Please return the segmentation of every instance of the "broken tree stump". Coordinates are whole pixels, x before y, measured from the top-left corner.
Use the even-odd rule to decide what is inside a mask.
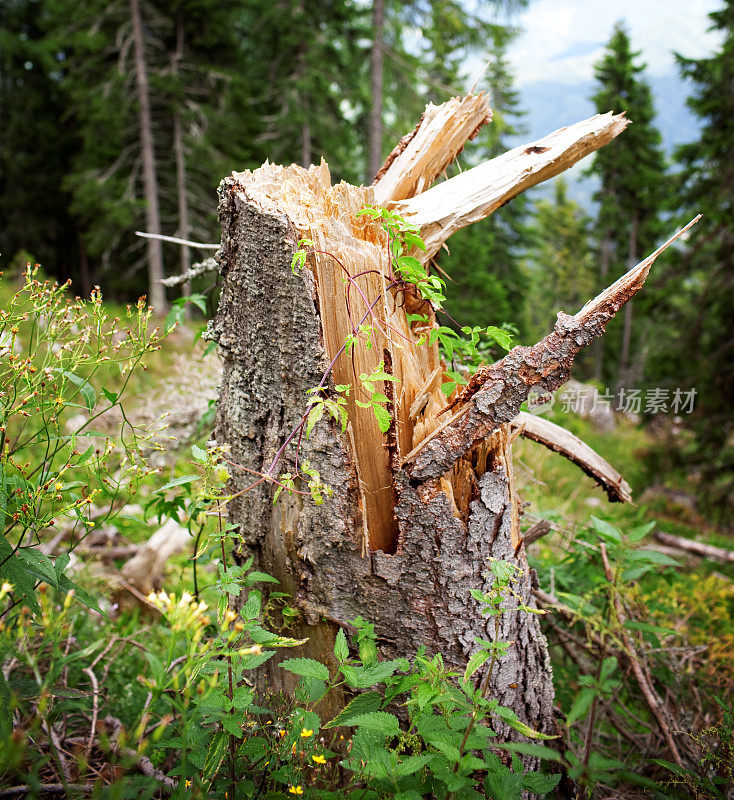
[[[302,615],[289,635],[309,639],[299,655],[330,661],[336,632],[359,615],[373,623],[384,657],[413,656],[419,648],[442,653],[447,667],[463,671],[480,638],[491,639],[495,634],[470,590],[488,591],[492,586],[491,558],[509,562],[518,567],[517,594],[532,606],[533,584],[519,530],[520,508],[513,475],[511,425],[531,385],[553,389],[567,376],[576,353],[598,334],[617,309],[644,282],[645,267],[583,318],[561,315],[554,332],[533,348],[515,348],[501,362],[485,369],[472,385],[473,394],[456,396],[451,407],[439,389],[444,369],[437,346],[424,343],[426,330],[435,324],[434,311],[419,298],[391,289],[387,234],[375,221],[358,213],[367,205],[394,206],[426,236],[428,254],[414,253],[426,263],[453,231],[484,217],[521,191],[567,168],[620,133],[628,123],[622,116],[599,115],[428,188],[477,128],[492,117],[485,97],[479,94],[429,109],[413,133],[404,138],[371,188],[332,183],[326,163],[309,168],[269,165],[225,178],[220,188],[222,294],[211,332],[221,348],[224,364],[215,435],[219,444],[230,446],[232,461],[269,478],[231,500],[228,518],[239,526],[241,559],[254,555],[256,568],[276,577]],[[508,597],[497,635],[513,645],[492,674],[489,694],[540,732],[555,733],[552,676],[547,646],[536,615],[517,610],[517,600]],[[333,421],[320,422],[309,437],[292,435],[303,418],[310,389],[321,385],[326,366],[334,363],[325,387],[351,383],[346,431]],[[308,459],[334,494],[320,506],[302,495],[283,493],[273,505],[274,482],[282,472],[295,472],[296,450],[300,464]],[[370,408],[359,407],[358,375],[371,373],[381,364],[397,381],[376,381],[389,400],[392,422],[383,434]],[[340,350],[359,319],[373,322],[371,347],[355,346],[350,356]],[[263,668],[268,685],[292,690],[295,679],[271,661]],[[302,237],[314,242],[306,269],[293,273],[290,263]],[[235,495],[251,482],[248,472],[233,470],[230,488]],[[491,719],[498,735],[510,739],[523,738],[499,719]],[[418,308],[429,318],[425,324],[410,324],[405,316]],[[336,696],[325,714],[338,712],[341,699]]]

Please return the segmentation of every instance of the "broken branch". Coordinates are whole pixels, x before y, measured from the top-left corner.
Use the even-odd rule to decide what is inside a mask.
[[[559,311],[554,331],[532,347],[516,346],[499,362],[479,369],[471,379],[461,395],[447,407],[444,412],[459,403],[467,403],[463,408],[410,452],[403,461],[404,468],[413,479],[424,480],[442,475],[465,453],[495,430],[516,417],[531,388],[536,385],[551,393],[568,380],[573,362],[579,351],[604,332],[606,325],[623,305],[636,294],[642,286],[653,262],[668,246],[699,220],[700,214],[669,239],[658,249],[589,303],[573,317]]]
[[[546,419],[522,411],[512,422],[512,427],[519,429],[520,435],[544,445],[553,451],[559,453],[578,466],[604,489],[612,502],[631,502],[631,488],[621,475],[610,464],[588,445],[568,430]]]
[[[566,170],[578,161],[611,141],[627,127],[629,121],[622,115],[614,115],[610,112],[560,129],[533,143],[520,146],[448,180],[414,197],[393,204],[413,224],[417,224],[428,249],[423,258],[431,258],[454,232],[489,215],[523,191]]]

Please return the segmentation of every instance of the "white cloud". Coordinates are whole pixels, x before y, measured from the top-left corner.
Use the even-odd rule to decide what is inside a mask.
[[[524,31],[512,46],[508,54],[519,85],[540,81],[554,81],[571,84],[593,79],[593,66],[600,58],[615,23],[622,19],[629,30],[633,47],[642,53],[641,58],[648,66],[648,75],[663,75],[674,70],[673,50],[689,57],[699,58],[713,52],[721,40],[719,35],[706,32],[710,25],[708,13],[722,6],[715,0],[614,0],[610,2],[595,0],[536,0],[517,18],[517,23]]]

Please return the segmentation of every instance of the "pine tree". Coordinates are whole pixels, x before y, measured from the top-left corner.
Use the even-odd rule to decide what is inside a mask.
[[[67,211],[70,199],[62,185],[68,162],[76,146],[74,130],[58,122],[64,116],[66,100],[59,78],[62,66],[61,55],[49,37],[49,21],[46,2],[37,0],[7,0],[0,5],[0,165],[0,263],[7,265],[20,250],[43,264],[47,271],[65,277],[74,274],[78,250],[77,232]]]
[[[693,460],[701,472],[701,490],[710,510],[722,521],[731,525],[734,481],[734,297],[734,1],[726,0],[722,8],[710,15],[715,29],[723,34],[724,40],[719,50],[709,58],[694,60],[677,57],[683,74],[696,87],[687,104],[703,124],[699,140],[678,149],[677,158],[683,168],[681,176],[687,214],[702,213],[703,217],[695,228],[681,260],[679,273],[667,288],[669,332],[666,358],[656,362],[657,369],[678,377],[678,384],[684,383],[697,391],[697,407],[692,418],[695,437]]]
[[[531,339],[538,339],[546,334],[558,311],[574,314],[593,295],[596,263],[591,248],[591,220],[579,205],[567,197],[567,185],[564,179],[560,178],[555,181],[553,200],[543,199],[536,201],[533,217],[531,246],[528,261],[530,288],[527,299],[527,315]],[[586,364],[581,360],[580,365],[583,370]]]
[[[599,114],[611,111],[626,113],[633,123],[623,135],[597,153],[589,171],[600,179],[601,186],[593,198],[599,203],[597,223],[600,270],[599,287],[607,285],[609,271],[618,276],[638,260],[640,253],[650,251],[662,233],[660,218],[666,196],[665,179],[666,166],[659,133],[653,124],[655,115],[650,88],[643,78],[645,65],[638,62],[639,54],[632,51],[629,35],[619,22],[614,29],[605,54],[596,67],[595,74],[599,87],[592,99]],[[617,351],[603,359],[600,339],[595,352],[595,378],[606,381],[615,380],[618,386],[640,377],[642,365],[639,360],[633,361],[632,354],[639,353],[639,335],[633,337],[633,305],[629,302],[625,309],[622,331],[613,323],[605,340],[607,350]],[[645,300],[636,301],[644,312],[643,305],[649,306],[650,300],[648,295]]]

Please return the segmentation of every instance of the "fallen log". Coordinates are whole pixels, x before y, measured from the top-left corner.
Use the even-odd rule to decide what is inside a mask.
[[[680,551],[688,552],[700,557],[724,563],[734,563],[734,551],[700,542],[690,539],[669,534],[662,531],[655,531],[654,538],[662,544]]]

